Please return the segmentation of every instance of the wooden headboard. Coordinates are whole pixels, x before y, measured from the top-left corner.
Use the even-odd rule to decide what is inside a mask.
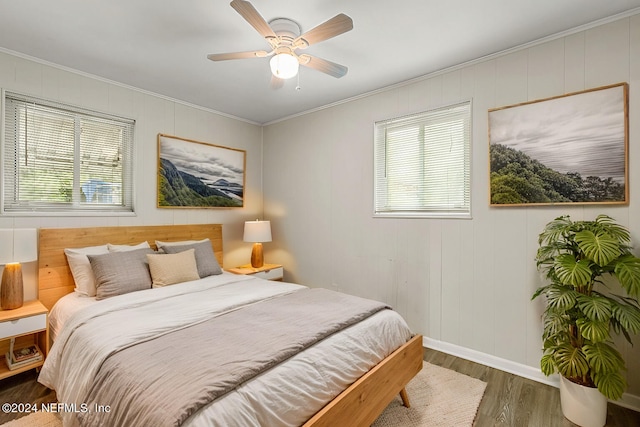
[[[146,240],[155,250],[155,241],[172,241],[210,239],[218,262],[223,266],[223,255],[222,226],[218,224],[199,224],[195,225],[130,226],[78,228],[40,228],[39,233],[38,283],[40,302],[50,309],[58,299],[74,290],[74,281],[64,253],[64,248],[76,248],[100,245],[108,243],[117,244],[137,244]]]

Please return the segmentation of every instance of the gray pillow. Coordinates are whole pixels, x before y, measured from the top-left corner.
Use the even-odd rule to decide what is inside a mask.
[[[146,255],[155,253],[151,248],[144,248],[136,250],[123,252],[112,252],[107,254],[97,255],[86,255],[89,259],[96,281],[96,299],[99,300],[118,295],[145,289],[150,289],[152,284],[151,278],[147,261]]]
[[[208,277],[209,276],[222,274],[222,270],[215,256],[210,240],[207,239],[206,241],[184,245],[179,245],[163,246],[162,248],[166,254],[174,254],[188,250],[193,248],[195,251],[195,255],[198,272],[200,278]]]

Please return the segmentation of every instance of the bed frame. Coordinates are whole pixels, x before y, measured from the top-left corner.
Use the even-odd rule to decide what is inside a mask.
[[[136,244],[146,240],[155,249],[155,240],[165,241],[194,240],[209,238],[219,263],[223,265],[222,225],[218,224],[199,224],[193,225],[132,226],[77,228],[40,228],[39,233],[38,283],[40,301],[49,309],[63,296],[73,291],[75,286],[64,252],[64,248],[74,248],[106,244]],[[307,427],[317,427],[343,425],[369,427],[396,395],[400,394],[404,405],[408,407],[410,403],[404,386],[422,369],[423,359],[422,336],[416,335],[408,342],[382,361],[334,399],[303,425]]]

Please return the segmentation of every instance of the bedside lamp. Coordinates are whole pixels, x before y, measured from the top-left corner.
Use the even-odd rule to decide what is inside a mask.
[[[24,293],[21,262],[29,262],[37,260],[37,229],[0,229],[0,264],[5,264],[0,286],[0,306],[4,309],[14,309],[23,306]]]
[[[252,242],[254,243],[251,256],[251,266],[254,268],[261,268],[264,264],[262,244],[264,242],[271,242],[272,238],[271,234],[270,221],[260,221],[256,219],[256,221],[249,221],[245,222],[243,240],[246,242]]]

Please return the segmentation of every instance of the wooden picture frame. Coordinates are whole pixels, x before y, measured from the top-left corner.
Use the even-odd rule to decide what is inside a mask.
[[[490,206],[513,206],[583,204],[629,204],[628,171],[628,83],[611,85],[544,99],[489,110]]]
[[[157,208],[240,208],[244,206],[244,198],[246,159],[246,151],[158,133],[157,200]]]

